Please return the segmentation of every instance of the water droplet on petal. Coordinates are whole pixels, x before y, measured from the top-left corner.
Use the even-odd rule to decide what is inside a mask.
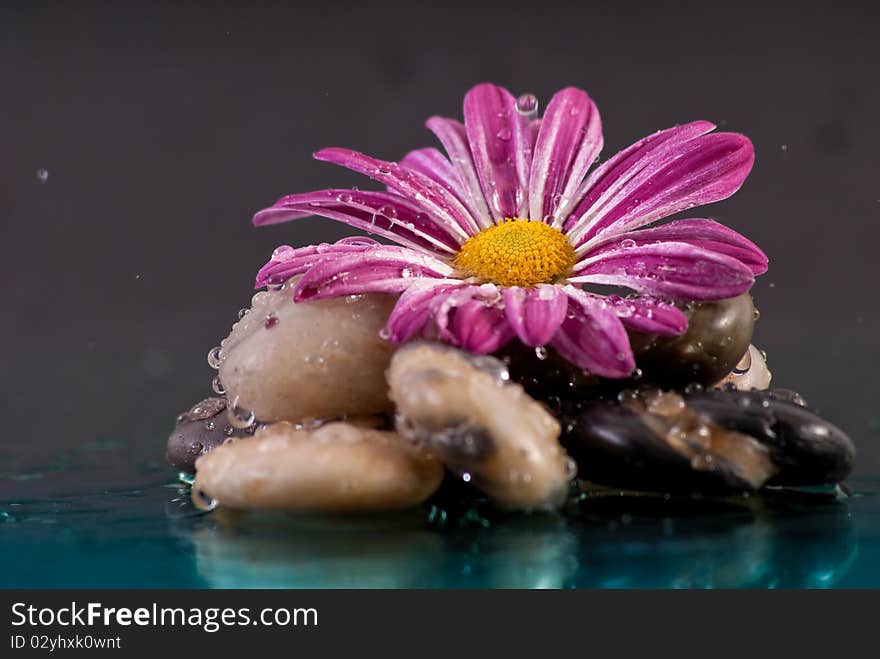
[[[538,99],[534,94],[528,93],[524,93],[517,98],[516,103],[516,111],[521,114],[530,117],[536,116],[538,111]]]
[[[512,137],[512,133],[510,129],[506,128],[503,128],[497,132],[496,135],[497,138],[503,141],[509,141]]]
[[[346,192],[347,193],[340,193],[336,199],[341,203],[350,203],[353,198],[351,194]]]
[[[217,394],[222,396],[226,393],[219,376],[219,374],[214,376],[212,383],[212,390]]]

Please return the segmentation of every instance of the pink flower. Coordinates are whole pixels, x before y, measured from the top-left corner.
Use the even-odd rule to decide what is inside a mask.
[[[603,143],[599,111],[585,92],[571,87],[554,94],[542,119],[535,118],[536,99],[528,95],[515,99],[505,88],[483,83],[470,90],[464,100],[464,122],[433,116],[427,123],[447,152],[427,147],[407,154],[399,163],[383,161],[350,150],[331,148],[319,151],[314,157],[363,173],[386,186],[386,191],[335,189],[286,196],[254,217],[257,227],[315,215],[329,217],[398,244],[390,247],[364,237],[304,248],[280,247],[257,275],[257,287],[279,284],[296,275],[302,275],[293,292],[297,301],[375,292],[401,295],[387,323],[388,337],[398,343],[421,335],[436,338],[476,353],[492,353],[515,337],[528,346],[550,345],[576,366],[606,377],[626,377],[636,368],[626,329],[671,336],[686,330],[686,317],[672,302],[729,298],[747,291],[767,266],[767,258],[754,244],[736,232],[710,219],[680,219],[649,228],[643,228],[678,212],[729,197],[742,185],[754,162],[753,144],[743,135],[711,132],[716,126],[701,120],[660,131],[631,145],[591,171]],[[633,296],[604,295],[584,289],[585,284],[629,288]]]

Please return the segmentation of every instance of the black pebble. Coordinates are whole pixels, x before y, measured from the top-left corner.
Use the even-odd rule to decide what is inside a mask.
[[[195,473],[195,461],[199,456],[212,450],[230,437],[236,438],[247,436],[256,428],[256,423],[249,429],[238,429],[231,426],[226,415],[227,403],[226,397],[213,397],[201,401],[188,410],[179,415],[174,429],[169,437],[166,450],[166,461],[179,470],[188,473]]]

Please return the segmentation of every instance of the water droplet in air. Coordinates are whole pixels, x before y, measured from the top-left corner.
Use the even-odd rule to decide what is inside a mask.
[[[547,348],[543,346],[539,346],[535,348],[535,353],[536,357],[540,360],[545,360],[548,355]]]
[[[40,183],[46,183],[48,179],[49,175],[49,171],[41,168],[37,170],[36,174],[37,178]]]
[[[632,248],[636,246],[636,244],[635,240],[631,239],[627,238],[629,239],[625,239],[620,242],[620,246],[625,249],[627,249]]]
[[[470,482],[472,477],[470,473],[466,472],[464,472],[461,477],[464,482]]]
[[[209,352],[207,356],[207,362],[209,366],[213,369],[218,370],[220,366],[222,353],[220,346],[214,346]]]

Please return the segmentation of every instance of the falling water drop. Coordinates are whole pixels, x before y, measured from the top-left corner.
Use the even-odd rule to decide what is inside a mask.
[[[548,355],[547,348],[544,346],[539,346],[535,348],[535,353],[536,357],[540,360],[545,360]]]
[[[46,183],[48,179],[49,175],[49,170],[41,168],[37,170],[36,175],[37,178],[40,183]]]

